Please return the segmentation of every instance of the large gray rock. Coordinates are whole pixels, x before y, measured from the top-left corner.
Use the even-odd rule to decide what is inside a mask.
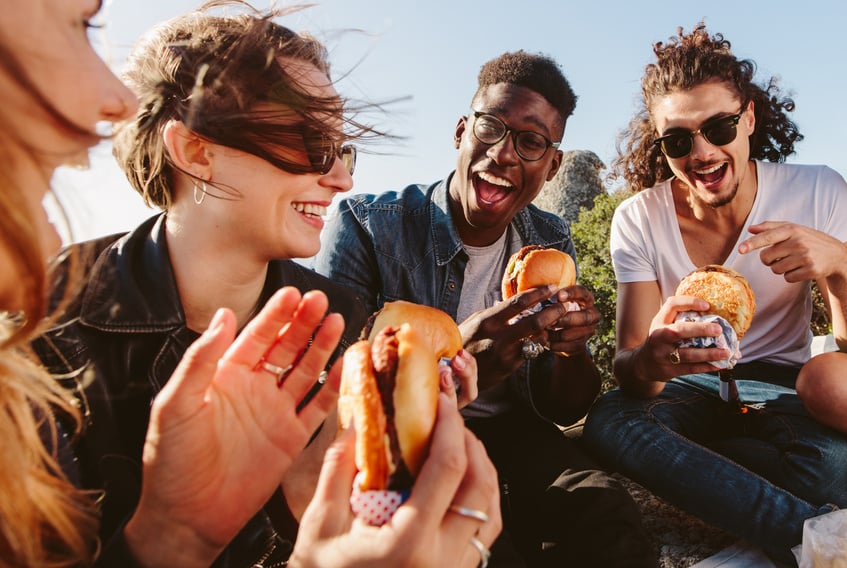
[[[593,152],[585,150],[564,151],[562,163],[555,177],[545,184],[533,203],[540,208],[554,213],[562,217],[570,223],[576,222],[581,207],[589,209],[593,206],[594,198],[605,190],[600,173],[605,166],[601,159]]]

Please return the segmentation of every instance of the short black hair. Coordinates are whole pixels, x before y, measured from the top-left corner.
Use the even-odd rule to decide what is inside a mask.
[[[563,125],[575,109],[577,97],[557,62],[547,55],[529,53],[523,50],[505,53],[485,63],[479,71],[477,95],[485,88],[498,83],[510,83],[531,89],[542,96],[560,113]]]

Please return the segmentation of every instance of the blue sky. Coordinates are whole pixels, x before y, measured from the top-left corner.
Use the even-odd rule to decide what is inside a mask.
[[[797,108],[793,115],[805,137],[791,162],[827,164],[847,177],[847,43],[843,39],[843,23],[847,18],[847,4],[840,0],[808,0],[804,2],[716,0],[709,2],[672,1],[542,0],[488,1],[466,0],[325,0],[306,10],[280,20],[284,25],[315,34],[329,45],[335,76],[347,75],[338,88],[344,95],[376,101],[411,96],[380,119],[380,125],[405,138],[404,142],[376,148],[385,155],[360,155],[353,192],[377,192],[442,179],[456,164],[452,136],[458,117],[467,112],[480,64],[502,52],[520,49],[549,54],[559,62],[579,98],[574,116],[569,120],[562,148],[591,150],[608,164],[615,154],[615,138],[635,111],[643,65],[651,61],[653,43],[667,39],[681,25],[687,30],[704,18],[709,31],[724,33],[737,55],[756,60],[760,80],[777,74],[784,89],[793,93]],[[106,144],[94,150],[90,171],[61,171],[54,184],[70,214],[74,240],[130,229],[151,214],[114,165]],[[158,22],[201,5],[198,0],[111,0],[103,13],[104,36],[98,40],[100,49],[118,70],[136,38]],[[256,0],[255,7],[267,7],[268,0]]]

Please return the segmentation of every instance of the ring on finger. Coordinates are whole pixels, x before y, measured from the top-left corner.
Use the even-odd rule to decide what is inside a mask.
[[[521,352],[522,357],[527,360],[534,359],[541,355],[545,350],[544,346],[534,341],[530,338],[525,338],[520,342],[522,343]]]
[[[675,348],[668,354],[668,358],[671,364],[676,365],[680,364],[681,360],[679,350],[679,348]]]
[[[281,385],[293,367],[292,364],[282,367],[269,362],[265,360],[259,362],[257,367],[271,374],[276,377],[278,387]]]
[[[470,543],[476,548],[480,555],[480,561],[479,568],[486,568],[488,564],[491,555],[491,551],[477,538],[474,536],[470,536]]]
[[[490,519],[488,515],[484,512],[479,510],[455,505],[451,505],[449,508],[450,511],[464,517],[476,520],[482,523],[487,523]]]

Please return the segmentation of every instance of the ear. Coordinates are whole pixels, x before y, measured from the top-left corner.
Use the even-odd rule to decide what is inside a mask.
[[[745,114],[745,121],[749,134],[747,135],[752,135],[755,130],[755,104],[752,100],[748,104],[747,110],[750,111]]]
[[[550,181],[554,178],[560,167],[562,162],[563,156],[563,151],[557,149],[554,153],[548,173],[545,181]]]
[[[211,154],[210,143],[186,127],[182,121],[172,120],[165,125],[163,132],[163,140],[171,160],[178,169],[188,173],[200,179],[207,180],[211,178]]]
[[[464,116],[461,116],[458,121],[454,133],[454,145],[456,149],[459,149],[461,142],[462,137],[465,131],[467,126],[467,122],[468,118]]]

